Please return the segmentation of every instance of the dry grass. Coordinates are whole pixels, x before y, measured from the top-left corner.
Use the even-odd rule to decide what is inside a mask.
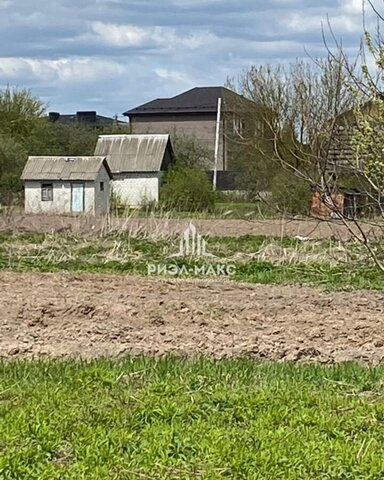
[[[71,261],[82,261],[85,257],[88,263],[105,263],[113,261],[120,262],[125,262],[131,260],[138,260],[142,258],[142,253],[133,246],[130,240],[132,238],[138,238],[130,235],[124,240],[111,236],[106,237],[98,236],[81,236],[54,234],[47,234],[41,243],[9,242],[5,243],[3,247],[6,254],[12,262],[24,260],[39,262],[61,263]]]
[[[208,251],[216,256],[211,258],[189,257],[175,259],[170,256],[178,250],[179,238],[160,232],[151,235],[146,232],[132,229],[130,233],[122,233],[106,235],[75,235],[71,233],[36,234],[22,234],[0,233],[0,269],[19,271],[39,271],[43,272],[70,271],[100,272],[148,275],[148,265],[174,265],[183,266],[187,271],[210,264],[229,265],[235,268],[234,280],[255,283],[309,283],[327,285],[333,288],[382,288],[383,280],[378,270],[367,260],[365,250],[354,244],[340,244],[336,242],[318,242],[289,239],[276,239],[257,236],[234,237],[208,237]]]
[[[300,242],[293,246],[284,246],[279,242],[275,240],[264,241],[259,251],[254,255],[253,259],[279,264],[289,265],[296,264],[307,264],[311,263],[335,266],[341,263],[348,263],[360,256],[362,259],[363,251],[357,254],[356,251],[351,249],[351,245],[347,245],[340,242],[330,242],[327,246],[325,242]]]
[[[112,216],[97,217],[87,216],[60,216],[26,215],[10,210],[0,215],[0,231],[23,232],[68,233],[76,235],[83,234],[101,235],[102,236],[124,232],[131,236],[145,235],[149,238],[156,239],[166,239],[172,236],[181,234],[191,220],[194,223],[200,234],[205,235],[228,237],[226,236],[238,237],[246,235],[256,235],[268,237],[294,237],[307,238],[313,240],[323,240],[328,239],[346,241],[350,240],[353,236],[349,228],[358,235],[357,227],[352,224],[347,227],[338,221],[327,222],[315,219],[286,219],[260,220],[224,218],[208,219],[197,218],[192,215],[186,219],[174,218],[173,212],[149,213],[146,218],[140,218],[134,210],[127,211],[125,216],[117,218]],[[373,241],[384,237],[384,227],[364,222],[361,226],[366,235]]]
[[[174,251],[175,237],[160,229],[149,233],[141,228],[131,228],[122,234],[117,232],[106,235],[78,235],[57,233],[45,234],[41,242],[31,237],[31,241],[27,242],[16,239],[3,243],[3,250],[7,257],[15,261],[23,259],[56,263],[86,259],[90,263],[124,262],[132,260],[141,260],[146,257],[145,253],[148,248],[147,243],[155,245],[158,255],[165,257]],[[333,266],[363,259],[365,253],[354,244],[344,244],[340,242],[299,241],[292,245],[285,245],[282,241],[273,238],[264,240],[260,245],[255,244],[256,250],[252,252],[237,250],[230,255],[219,256],[220,260],[233,261],[241,263],[251,260],[256,261],[268,262],[278,265],[311,264],[321,264]],[[216,239],[211,242],[212,248],[221,241]]]

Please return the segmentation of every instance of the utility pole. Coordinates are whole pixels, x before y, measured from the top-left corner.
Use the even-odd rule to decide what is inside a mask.
[[[215,191],[217,187],[217,180],[218,158],[219,153],[220,133],[221,111],[222,99],[218,97],[217,116],[216,130],[215,145],[215,155],[214,162],[213,183],[213,190]]]

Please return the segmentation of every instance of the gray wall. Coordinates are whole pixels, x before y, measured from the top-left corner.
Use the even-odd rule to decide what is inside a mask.
[[[204,147],[208,150],[211,161],[207,168],[214,168],[214,155],[216,128],[216,115],[208,114],[206,115],[157,115],[141,117],[131,117],[132,133],[137,134],[144,134],[148,133],[157,134],[170,134],[171,138],[175,135],[190,137],[194,138]],[[224,166],[223,149],[224,151],[223,128],[221,124],[219,151],[219,158],[218,169],[222,170]]]
[[[96,215],[109,213],[110,209],[110,195],[111,187],[109,174],[103,165],[95,182],[95,213]],[[104,184],[104,191],[101,191],[100,183],[103,182]]]

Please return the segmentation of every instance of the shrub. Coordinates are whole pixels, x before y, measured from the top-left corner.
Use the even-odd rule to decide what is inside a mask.
[[[294,215],[304,215],[308,214],[309,210],[311,193],[309,185],[305,181],[300,179],[296,176],[288,172],[284,171],[275,176],[272,183],[271,194],[272,203],[281,211]]]
[[[205,172],[190,166],[180,165],[175,165],[166,175],[164,184],[161,190],[160,201],[163,207],[169,209],[175,209],[181,211],[211,211],[214,209],[215,197],[212,187]]]
[[[203,144],[193,137],[189,137],[175,133],[172,137],[175,159],[177,164],[192,167],[192,168],[209,169],[212,159],[212,153]]]
[[[13,197],[22,190],[22,183],[20,177],[27,157],[27,153],[23,146],[14,140],[11,136],[0,134],[0,203],[10,204]]]

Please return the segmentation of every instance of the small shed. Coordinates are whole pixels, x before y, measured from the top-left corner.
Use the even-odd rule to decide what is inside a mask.
[[[109,213],[110,182],[112,175],[106,156],[82,157],[29,157],[21,177],[24,182],[25,192],[25,212],[36,214],[90,214],[95,215]]]
[[[172,163],[174,156],[170,136],[166,134],[143,134],[141,135],[100,135],[96,146],[95,155],[108,156],[108,160],[113,176],[112,187],[120,202],[128,206],[140,206],[149,202],[158,202],[161,183],[164,174]]]
[[[348,219],[352,219],[361,217],[366,209],[367,199],[367,195],[356,189],[349,189],[338,186],[333,187],[331,192],[324,191],[319,187],[315,187],[312,195],[311,212],[312,216],[320,218],[338,218],[340,215]]]

